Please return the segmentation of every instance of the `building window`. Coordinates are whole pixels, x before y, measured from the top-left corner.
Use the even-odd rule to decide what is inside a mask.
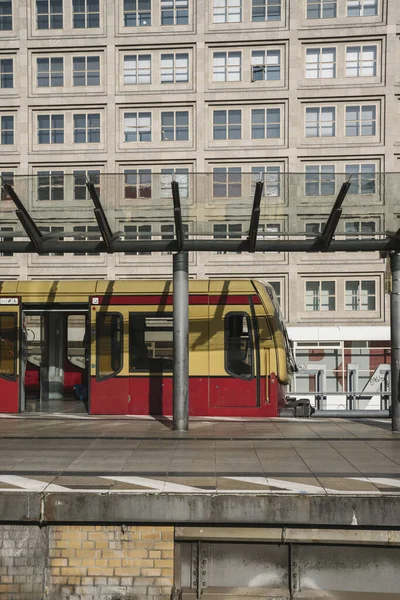
[[[241,81],[241,52],[214,52],[213,57],[213,81],[218,82],[237,81]]]
[[[374,233],[376,232],[376,221],[366,221],[358,220],[356,221],[345,221],[345,234],[351,235],[351,239],[375,239]]]
[[[336,311],[336,287],[334,281],[306,281],[306,311]]]
[[[10,186],[14,187],[14,172],[10,172],[6,171],[7,172],[0,172],[0,174],[1,180],[3,184],[5,183],[10,185]],[[1,187],[1,201],[11,201],[10,197],[4,188],[5,187]]]
[[[189,80],[189,55],[186,53],[178,53],[174,54],[161,54],[161,83],[187,83]]]
[[[8,89],[13,88],[13,59],[0,59],[0,85],[1,89]]]
[[[1,145],[14,145],[14,115],[2,115],[1,118]]]
[[[124,233],[128,234],[128,236],[124,236],[124,240],[137,240],[144,241],[152,239],[152,228],[151,224],[145,224],[141,225],[124,225]],[[127,252],[123,253],[127,256],[142,255],[151,255],[151,251],[146,251],[144,252]]]
[[[351,183],[348,194],[374,194],[376,190],[376,168],[374,164],[347,164],[345,167],[345,173],[350,176],[350,183]]]
[[[213,172],[213,198],[236,198],[242,196],[242,171],[241,167],[214,167]]]
[[[151,55],[128,55],[124,57],[124,85],[139,84],[147,84],[151,83]]]
[[[347,0],[347,17],[372,16],[376,16],[378,9],[378,0]]]
[[[310,107],[306,109],[306,137],[332,137],[336,135],[335,126],[335,121],[336,111],[335,107]]]
[[[280,281],[268,281],[268,284],[272,287],[274,291],[279,305],[281,305],[282,296],[281,291],[282,286]]]
[[[171,111],[169,112],[161,112],[161,141],[189,141],[189,115],[188,111]]]
[[[64,232],[64,227],[62,226],[42,226],[42,224],[39,228],[40,232],[44,234],[55,233]],[[47,253],[46,256],[62,256],[65,254],[61,253]],[[55,237],[53,241],[58,241],[59,238]]]
[[[321,78],[336,78],[336,48],[308,48],[306,52],[306,78],[314,79]]]
[[[321,222],[317,222],[307,223],[305,225],[305,230],[306,234],[310,234],[310,236],[312,235],[316,237],[322,233],[325,227],[326,223],[319,221]]]
[[[52,29],[63,29],[63,0],[36,0],[37,25],[37,29],[41,30]]]
[[[12,31],[12,0],[0,0],[0,31]]]
[[[277,21],[281,20],[281,12],[282,8],[281,4],[281,0],[252,0],[252,21],[255,22],[273,21]]]
[[[64,171],[37,171],[37,185],[38,183],[37,197],[38,201],[60,201],[64,200]]]
[[[37,119],[38,125],[38,144],[60,144],[64,143],[64,115],[38,115]]]
[[[232,110],[214,110],[213,117],[213,139],[216,140],[237,139],[241,139],[242,132],[241,125],[242,115],[241,110],[234,109]]]
[[[0,232],[6,233],[8,232],[12,232],[14,231],[13,227],[9,227],[5,226],[6,227],[0,227]],[[6,235],[8,236],[1,236],[0,239],[1,242],[13,241],[15,239],[11,236]],[[0,255],[2,257],[11,257],[13,256],[13,252],[1,252]]]
[[[73,85],[77,87],[82,86],[96,86],[100,85],[100,56],[84,56],[82,57],[73,57]]]
[[[172,224],[163,224],[165,225],[161,225],[160,232],[161,230],[161,240],[167,241],[174,240],[175,238],[175,226]],[[183,228],[184,238],[187,239],[189,231],[188,226],[187,224],[183,224]],[[161,254],[165,255],[169,255],[173,253],[170,251],[166,251]]]
[[[86,200],[90,199],[90,195],[86,183],[89,182],[93,183],[99,196],[100,193],[100,170],[74,170],[73,172],[74,200]]]
[[[79,29],[88,28],[98,28],[100,25],[100,13],[99,0],[73,0],[73,28]]]
[[[213,240],[238,240],[242,239],[242,223],[215,223],[213,226]],[[221,250],[214,253],[219,255],[228,253],[228,251],[223,251]],[[237,251],[236,254],[240,254]]]
[[[152,180],[151,169],[126,169],[124,172],[124,198],[129,200],[134,199],[150,199],[152,195]]]
[[[330,196],[335,194],[335,165],[326,165],[307,165],[305,168],[305,196]]]
[[[257,50],[252,52],[252,81],[275,81],[281,79],[281,50],[271,50],[261,51]]]
[[[124,0],[124,27],[151,26],[151,0]]]
[[[189,21],[188,0],[161,0],[161,25],[165,25],[169,26],[176,25],[187,25]]]
[[[351,311],[376,311],[376,284],[374,280],[361,280],[359,281],[345,281],[345,309]]]
[[[263,139],[267,138],[272,139],[280,138],[280,109],[272,109],[252,109],[252,139]]]
[[[181,198],[188,198],[189,178],[189,170],[186,168],[162,168],[161,171],[161,198],[171,198],[172,194],[171,185],[172,180],[175,179],[179,186],[179,193]]]
[[[73,114],[74,130],[74,143],[100,143],[100,113],[95,113],[93,114]]]
[[[337,15],[337,0],[307,0],[307,19],[316,19],[335,18]]]
[[[254,196],[256,182],[262,180],[264,181],[263,193],[265,196],[274,197],[278,197],[281,195],[280,184],[281,170],[280,166],[256,166],[252,167],[252,196]]]
[[[124,134],[125,142],[151,142],[151,112],[146,112],[138,113],[124,113]]]
[[[372,136],[376,135],[376,105],[366,106],[346,106],[346,136],[350,137],[353,136]]]
[[[50,58],[37,58],[37,87],[63,87],[64,83],[64,59],[61,57],[54,57]]]
[[[74,237],[74,241],[100,241],[101,239],[99,229],[97,225],[79,225],[73,227],[73,231],[77,233],[85,233],[90,234],[86,236],[84,235],[79,235]],[[101,254],[98,252],[81,252],[73,254],[76,256],[98,256]]]
[[[376,76],[377,68],[377,46],[351,46],[346,49],[346,77],[372,77]]]
[[[241,22],[242,18],[242,9],[241,0],[213,0],[213,23],[226,23],[233,22],[237,23]]]

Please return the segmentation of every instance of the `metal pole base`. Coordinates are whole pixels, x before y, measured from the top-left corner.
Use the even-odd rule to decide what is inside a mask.
[[[189,427],[189,405],[188,392],[189,370],[189,304],[188,281],[188,255],[185,251],[173,255],[173,429],[179,431],[188,431]]]

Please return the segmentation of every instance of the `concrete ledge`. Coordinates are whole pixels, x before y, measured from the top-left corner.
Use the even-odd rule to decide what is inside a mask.
[[[35,523],[40,521],[41,517],[41,496],[39,493],[31,492],[7,492],[5,493],[0,493],[0,522],[9,522],[13,521],[18,522],[31,522]]]

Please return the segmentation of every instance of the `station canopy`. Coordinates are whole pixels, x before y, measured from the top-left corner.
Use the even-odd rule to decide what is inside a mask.
[[[212,173],[192,173],[186,168],[171,168],[157,174],[148,169],[127,169],[122,174],[101,174],[97,171],[76,171],[69,176],[59,170],[43,171],[33,176],[14,176],[3,172],[0,208],[0,252],[27,253],[147,252],[211,251],[216,252],[274,252],[391,251],[400,250],[400,174],[378,174],[357,164],[353,173],[334,174],[318,171],[299,174],[279,172],[277,168],[266,166],[248,173],[235,166],[215,168]]]

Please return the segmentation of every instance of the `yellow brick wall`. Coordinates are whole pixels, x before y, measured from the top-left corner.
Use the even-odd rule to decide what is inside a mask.
[[[128,598],[132,600],[169,600],[173,581],[174,553],[174,528],[166,526],[53,526],[49,528],[49,559],[48,596],[68,598],[72,600],[83,600],[89,598]]]

